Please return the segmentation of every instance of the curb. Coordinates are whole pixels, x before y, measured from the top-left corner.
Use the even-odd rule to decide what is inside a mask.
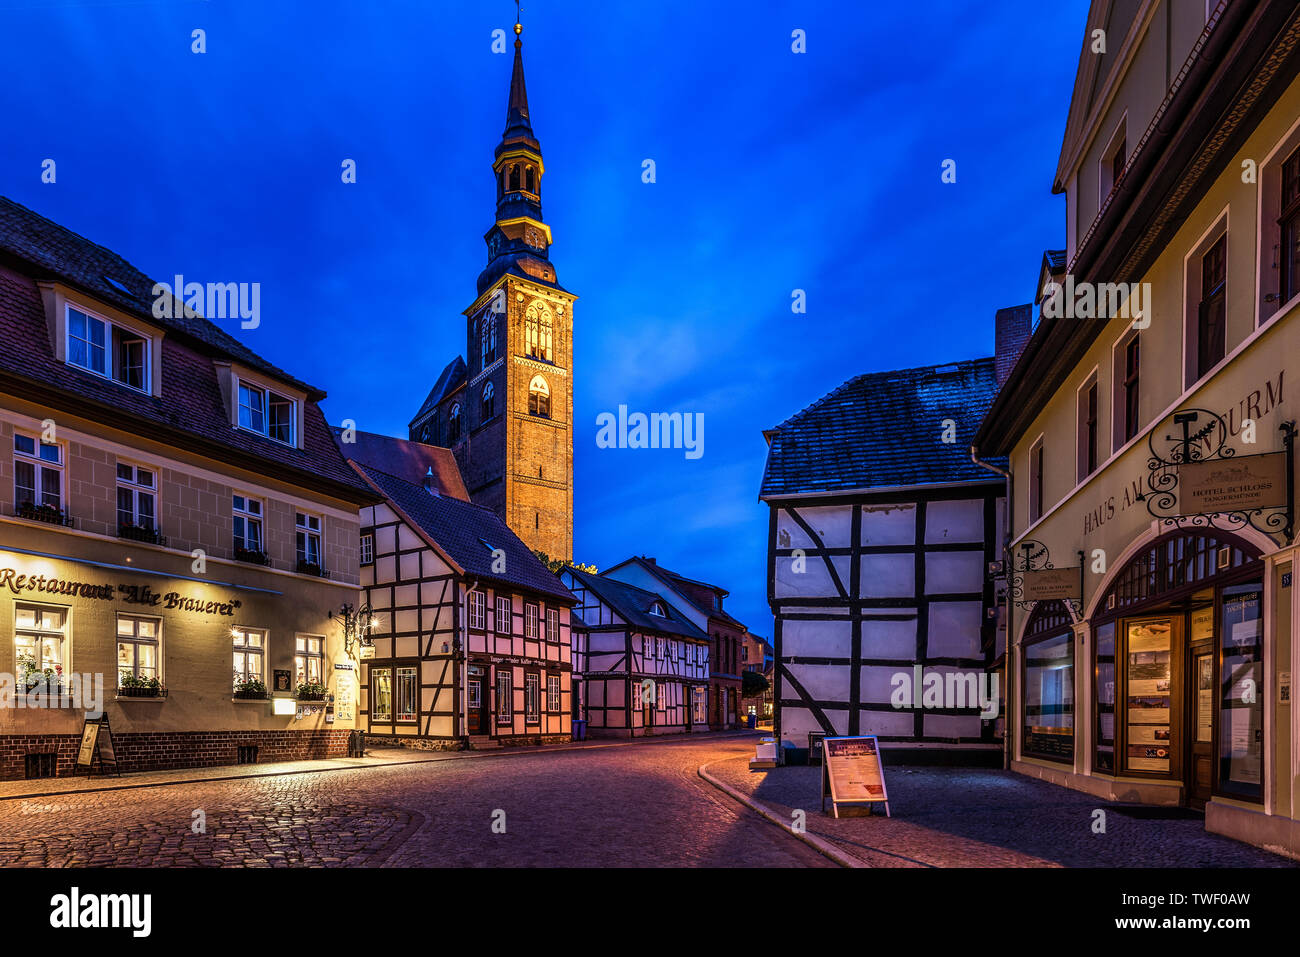
[[[806,832],[800,833],[793,830],[778,813],[767,806],[753,799],[708,773],[706,769],[717,761],[698,767],[697,773],[701,778],[739,803],[754,811],[787,834],[803,842],[842,867],[856,869],[870,867],[861,861],[842,852],[827,840]]]
[[[125,783],[50,791],[37,791],[0,795],[0,802],[56,797],[68,795],[162,787],[190,784],[346,771],[425,764],[466,759],[499,758],[531,754],[596,750],[652,743],[679,743],[708,737],[736,735],[735,730],[693,735],[680,735],[635,739],[625,741],[617,740],[599,744],[575,744],[521,748],[504,748],[491,750],[458,752],[437,752],[435,756],[369,764],[305,768],[212,776],[183,778],[134,783]]]

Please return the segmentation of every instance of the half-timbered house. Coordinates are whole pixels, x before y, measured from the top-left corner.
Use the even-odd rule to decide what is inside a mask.
[[[651,556],[634,556],[601,572],[602,577],[617,579],[659,595],[694,625],[707,633],[710,643],[709,680],[707,709],[709,726],[716,730],[726,730],[741,725],[741,656],[746,627],[722,607],[729,592],[721,586],[690,578],[666,568]]]
[[[640,736],[708,730],[709,637],[659,595],[616,580],[566,567],[558,576],[576,598],[574,613],[585,647],[582,699],[589,733],[594,736]]]
[[[361,511],[361,577],[363,606],[369,607],[373,656],[362,662],[359,726],[389,742],[431,748],[568,741],[571,734],[571,666],[570,609],[574,598],[493,511],[444,492],[430,463],[420,484],[352,459],[355,470],[385,501]],[[358,443],[352,454],[417,468],[428,459],[447,459],[447,450],[393,439],[387,454],[373,443]]]
[[[989,753],[990,760],[999,758],[994,722],[981,716],[977,693],[996,654],[997,621],[994,584],[987,570],[1000,554],[1005,492],[1002,478],[970,460],[969,441],[997,390],[993,357],[950,364],[856,376],[766,434],[770,447],[760,496],[770,507],[767,592],[774,617],[776,735],[797,761],[816,734],[875,734],[888,748],[944,748]],[[963,701],[923,696],[925,683],[940,681],[962,694]]]

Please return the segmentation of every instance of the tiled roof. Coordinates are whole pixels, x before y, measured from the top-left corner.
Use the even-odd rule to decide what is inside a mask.
[[[773,430],[759,498],[786,495],[972,481],[996,481],[998,476],[971,461],[969,445],[997,391],[993,357],[942,365],[860,375],[848,381]],[[947,418],[955,423],[955,442],[942,441]],[[1001,466],[1006,460],[989,460]]]
[[[0,265],[0,384],[0,388],[31,395],[52,409],[91,409],[94,418],[109,425],[143,433],[156,426],[155,439],[189,445],[196,438],[211,445],[208,454],[240,458],[244,466],[262,472],[270,462],[294,472],[306,487],[327,483],[332,494],[342,493],[359,501],[369,500],[372,494],[339,453],[318,404],[309,400],[304,407],[303,449],[286,446],[268,438],[233,428],[220,390],[212,355],[183,336],[165,335],[162,342],[161,396],[146,395],[57,360],[53,352],[41,293],[34,277]],[[175,437],[167,437],[161,430],[175,431]]]
[[[298,380],[261,357],[207,319],[182,315],[174,318],[157,318],[153,314],[155,280],[145,275],[119,255],[5,197],[0,196],[0,248],[24,261],[30,268],[21,271],[41,279],[59,279],[106,303],[169,331],[190,337],[209,349],[312,394],[318,400],[325,397],[322,391]],[[124,293],[109,283],[110,278],[128,290]],[[175,277],[169,276],[162,280],[170,286]]]
[[[460,499],[432,494],[421,486],[358,463],[356,468],[373,483],[376,488],[424,531],[470,578],[492,583],[502,583],[549,596],[570,605],[576,600],[558,579],[528,548],[493,511]],[[504,572],[493,571],[493,549],[504,551]]]
[[[444,369],[424,402],[409,424],[413,425],[429,414],[438,404],[441,400],[463,384],[467,376],[467,368],[463,357],[457,355]]]
[[[1045,260],[1054,274],[1064,270],[1066,266],[1066,250],[1046,250],[1044,254]]]
[[[355,430],[354,442],[342,443],[342,428],[333,425],[332,431],[343,457],[421,486],[428,471],[432,469],[435,488],[442,494],[465,501],[470,500],[453,453],[449,449],[408,440]]]
[[[676,635],[700,641],[708,641],[708,635],[696,627],[659,595],[620,581],[584,572],[569,566],[563,570],[572,575],[577,582],[589,588],[605,603],[637,630]],[[660,617],[649,613],[650,607],[657,601],[664,610],[667,617]]]

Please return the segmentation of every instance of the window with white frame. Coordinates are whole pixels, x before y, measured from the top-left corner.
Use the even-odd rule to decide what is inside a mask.
[[[559,675],[549,674],[547,677],[547,710],[551,713],[559,713],[561,710],[561,688]]]
[[[263,552],[263,510],[261,501],[235,493],[232,504],[233,530],[233,543],[236,551]]]
[[[525,603],[525,637],[535,639],[539,637],[539,606],[535,603]]]
[[[63,510],[63,458],[61,445],[43,442],[32,436],[16,432],[14,438],[15,510],[21,514],[25,510],[48,508]]]
[[[240,379],[238,385],[238,421],[239,427],[259,434],[288,445],[296,444],[295,429],[297,402],[292,399],[256,384]]]
[[[152,470],[119,461],[116,466],[117,480],[117,515],[119,530],[136,528],[147,531],[155,531],[156,519],[156,472]]]
[[[655,639],[656,649],[656,657],[660,659],[665,658],[665,640],[661,637]]]
[[[393,699],[392,670],[388,668],[373,668],[371,672],[371,697],[369,710],[371,722],[393,722]]]
[[[324,684],[324,637],[298,634],[295,640],[295,684]]]
[[[373,533],[365,533],[360,536],[360,545],[359,549],[360,561],[361,565],[372,564],[374,560],[373,537]]]
[[[67,359],[68,363],[140,391],[150,392],[150,338],[69,304],[67,309]]]
[[[549,642],[559,642],[560,638],[559,617],[559,610],[555,608],[548,608],[546,612],[546,640]]]
[[[661,712],[666,710],[668,694],[667,689],[667,684],[660,684],[657,688],[656,700],[657,704],[657,710]]]
[[[495,630],[498,634],[511,634],[513,629],[511,600],[509,596],[503,595],[496,595]]]
[[[497,722],[507,724],[511,723],[513,719],[513,700],[512,677],[511,670],[499,670],[496,674],[496,712]]]
[[[417,668],[413,666],[396,667],[396,685],[395,689],[396,707],[396,722],[416,722],[418,713],[418,695]]]
[[[540,675],[535,672],[526,672],[524,676],[525,680],[524,698],[526,723],[535,724],[540,722]]]
[[[469,621],[469,628],[476,630],[485,630],[485,597],[483,592],[475,590],[469,593],[468,599]]]
[[[319,569],[323,567],[321,552],[321,520],[319,516],[296,511],[295,520],[297,561],[301,565],[314,566]]]
[[[264,681],[264,665],[266,642],[266,630],[247,628],[236,626],[231,629],[233,648],[233,667],[235,683],[251,680]]]
[[[53,606],[18,604],[15,609],[15,652],[18,675],[20,680],[27,674],[49,671],[61,675],[67,666],[67,609]]]
[[[123,614],[117,614],[117,662],[119,682],[124,678],[157,679],[161,680],[160,661],[161,621],[155,618]]]
[[[693,708],[694,712],[693,719],[694,723],[699,724],[703,724],[707,722],[707,687],[698,686],[693,689]]]

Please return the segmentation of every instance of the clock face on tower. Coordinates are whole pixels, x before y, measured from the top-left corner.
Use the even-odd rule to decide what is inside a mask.
[[[545,245],[545,241],[541,231],[533,227],[529,227],[525,230],[524,237],[525,243],[531,247],[537,249],[543,249]]]

